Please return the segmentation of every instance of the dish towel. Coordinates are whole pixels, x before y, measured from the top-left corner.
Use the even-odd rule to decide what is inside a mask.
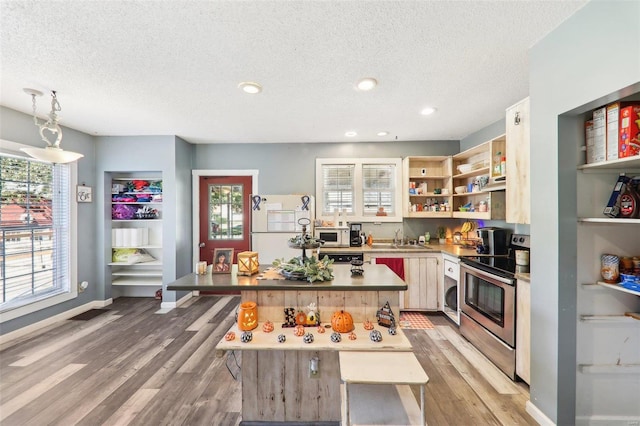
[[[402,258],[376,258],[376,264],[382,264],[386,265],[394,272],[404,281],[404,263]]]

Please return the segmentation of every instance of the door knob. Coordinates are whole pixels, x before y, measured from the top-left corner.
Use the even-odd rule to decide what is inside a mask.
[[[203,242],[202,241],[199,245],[199,248],[201,248],[205,247],[205,243]]]

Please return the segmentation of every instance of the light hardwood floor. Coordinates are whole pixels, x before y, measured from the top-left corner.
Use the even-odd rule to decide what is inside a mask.
[[[87,321],[64,321],[0,347],[0,424],[5,425],[236,425],[240,423],[241,384],[233,379],[226,366],[227,357],[216,357],[214,347],[232,323],[239,296],[204,296],[191,299],[184,305],[166,314],[156,314],[160,302],[153,299],[120,298],[108,307],[110,311]],[[426,420],[429,425],[497,425],[536,424],[524,409],[528,396],[527,385],[511,382],[459,335],[456,328],[444,316],[432,315],[435,330],[404,330],[430,380],[426,389]],[[412,391],[418,397],[418,387]]]

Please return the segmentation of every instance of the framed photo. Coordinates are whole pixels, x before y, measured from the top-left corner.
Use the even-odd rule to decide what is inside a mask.
[[[234,248],[217,248],[214,249],[212,273],[230,273],[233,260]]]
[[[92,187],[90,186],[81,185],[77,185],[76,196],[77,202],[82,203],[91,203],[92,201]]]

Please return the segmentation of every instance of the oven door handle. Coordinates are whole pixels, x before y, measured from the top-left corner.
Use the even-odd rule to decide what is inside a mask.
[[[494,275],[488,275],[488,273],[487,272],[469,265],[469,264],[464,263],[462,267],[476,273],[477,274],[488,278],[494,280],[498,281],[505,284],[513,286],[514,285],[513,281],[515,281],[513,279],[505,278]]]

